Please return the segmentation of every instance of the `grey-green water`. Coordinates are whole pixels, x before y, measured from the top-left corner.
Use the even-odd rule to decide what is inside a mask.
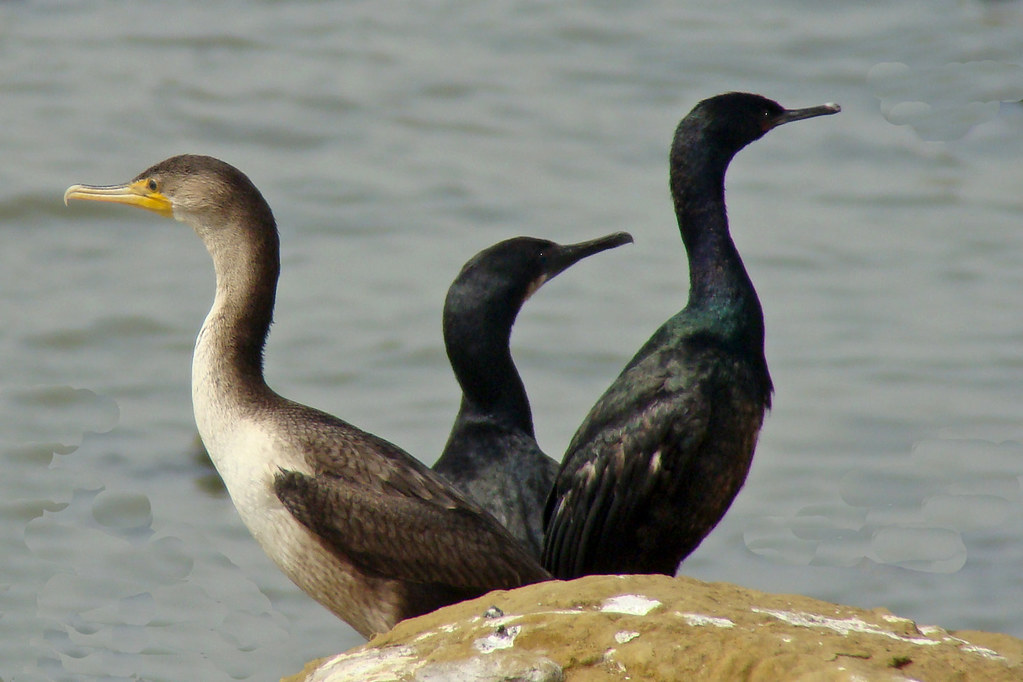
[[[590,405],[648,334],[685,302],[687,275],[666,187],[666,149],[677,120],[701,98],[732,89],[758,91],[793,107],[840,101],[842,114],[784,127],[739,154],[728,178],[733,233],[766,309],[769,360],[777,391],[748,483],[722,524],[681,568],[689,575],[891,610],[928,623],[1023,634],[1023,446],[1023,106],[1023,13],[1013,3],[937,2],[869,3],[639,2],[77,2],[0,2],[0,320],[0,446],[0,677],[7,680],[148,679],[278,679],[311,658],[348,648],[360,638],[289,584],[255,546],[194,450],[188,384],[191,343],[212,298],[212,270],[201,244],[184,226],[129,209],[60,203],[67,184],[122,182],[161,158],[188,151],[219,156],[248,172],[274,208],[283,233],[283,275],[267,360],[268,379],[281,393],[342,416],[432,462],[444,443],[459,398],[442,350],[438,323],[445,289],[466,259],[492,242],[522,233],[572,242],[627,228],[637,243],[580,264],[532,298],[517,323],[513,349],[532,398],[541,446],[557,456]]]

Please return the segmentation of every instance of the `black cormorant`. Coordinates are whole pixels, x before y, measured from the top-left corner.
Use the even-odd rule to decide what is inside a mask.
[[[463,393],[460,408],[443,453],[433,468],[499,520],[512,534],[538,557],[543,543],[542,515],[546,500],[559,468],[559,463],[542,452],[536,441],[531,411],[525,388],[511,357],[510,340],[513,325],[523,303],[547,281],[585,257],[633,241],[628,233],[619,233],[573,245],[562,245],[543,239],[519,237],[503,241],[480,252],[465,265],[447,292],[443,316],[444,340],[450,363]]]
[[[588,414],[571,441],[545,511],[545,543],[541,563],[558,578],[567,579],[587,574],[656,573],[674,575],[678,566],[719,521],[745,481],[765,411],[770,407],[772,385],[764,354],[764,325],[760,302],[729,234],[724,192],[725,171],[735,153],[780,124],[840,111],[834,104],[790,111],[757,94],[729,93],[701,101],[678,125],[670,153],[670,186],[680,230],[688,256],[690,291],[687,306],[663,325],[645,343]]]
[[[549,578],[533,556],[494,519],[438,475],[394,445],[326,413],[290,401],[273,392],[263,380],[263,349],[270,327],[279,272],[279,237],[271,210],[253,183],[238,169],[211,157],[183,154],[156,164],[128,183],[116,186],[71,186],[64,197],[135,205],[186,223],[199,235],[212,257],[216,275],[215,301],[197,337],[192,366],[192,402],[198,430],[246,527],[283,572],[301,588],[366,637],[387,630],[399,621],[497,588],[505,589]]]

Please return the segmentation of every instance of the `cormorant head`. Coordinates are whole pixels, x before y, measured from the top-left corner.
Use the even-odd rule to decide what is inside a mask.
[[[786,109],[776,102],[760,95],[748,93],[731,92],[703,100],[682,120],[676,133],[675,146],[692,143],[707,145],[719,154],[729,158],[749,143],[758,139],[770,130],[785,123],[840,112],[839,105],[832,103],[801,109]]]
[[[548,240],[528,237],[518,237],[501,242],[482,251],[466,263],[449,289],[445,304],[444,315],[445,335],[455,327],[460,327],[459,335],[470,333],[465,329],[474,327],[480,332],[479,326],[502,327],[500,332],[509,334],[516,315],[524,302],[547,281],[583,258],[634,241],[628,233],[620,232],[597,239],[564,246]]]
[[[258,190],[244,173],[232,166],[213,157],[197,155],[178,155],[165,160],[145,170],[128,183],[107,186],[85,185],[73,185],[66,190],[64,197],[65,203],[72,199],[110,202],[140,207],[166,217],[172,217],[190,225],[205,238],[206,234],[226,225],[256,225],[273,224],[272,213]]]
[[[467,262],[451,287],[451,291],[458,290],[465,291],[471,299],[479,301],[490,300],[516,309],[547,281],[583,258],[634,241],[628,233],[621,232],[590,241],[568,245],[561,245],[549,240],[529,237],[519,237],[503,241],[480,252]]]

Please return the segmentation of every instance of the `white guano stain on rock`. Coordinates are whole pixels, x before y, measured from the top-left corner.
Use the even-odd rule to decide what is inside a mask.
[[[618,631],[614,637],[615,641],[619,644],[623,644],[631,641],[636,638],[640,636],[640,632],[630,631]]]
[[[1005,658],[993,650],[971,644],[957,638],[950,638],[951,640],[964,642],[964,646],[959,646],[959,650],[970,653],[974,653],[993,660],[1006,660]]]
[[[319,667],[307,678],[307,682],[326,682],[330,680],[360,680],[364,682],[386,682],[397,679],[397,673],[414,672],[423,665],[415,648],[410,646],[392,646],[379,649],[371,649],[337,656]]]
[[[976,654],[992,660],[1006,660],[1005,657],[990,649],[973,644],[963,639],[946,634],[943,638],[944,641],[957,643],[958,647],[961,651]]]
[[[564,672],[559,665],[547,657],[530,652],[512,651],[489,656],[473,656],[467,659],[433,662],[418,670],[413,679],[403,676],[394,678],[391,682],[402,680],[413,680],[417,682],[494,682],[514,680],[518,682],[564,682]],[[343,682],[364,682],[361,680],[347,680]]]
[[[730,628],[735,627],[735,623],[728,618],[710,616],[702,614],[676,612],[676,614],[686,620],[687,624],[694,627],[704,626],[709,625],[722,628]]]
[[[483,654],[488,654],[494,651],[506,649],[513,647],[515,639],[521,630],[521,626],[514,626],[506,628],[500,626],[496,631],[485,637],[475,640],[474,647]]]
[[[522,618],[521,614],[514,614],[512,615],[507,615],[496,618],[487,619],[485,625],[495,627],[506,626]]]
[[[801,612],[780,611],[753,607],[752,612],[770,615],[793,626],[830,629],[844,635],[854,632],[885,637],[896,640],[923,646],[932,646],[940,644],[940,641],[924,638],[907,637],[882,629],[878,626],[856,618],[840,619],[830,618],[816,614]]]
[[[626,594],[612,597],[603,601],[601,608],[602,612],[644,616],[651,612],[653,609],[661,605],[660,601],[650,599],[641,595],[633,594]]]
[[[942,641],[955,643],[961,651],[976,654],[992,660],[1006,660],[1005,657],[990,649],[976,645],[966,640],[950,635],[947,630],[939,626],[927,625],[929,626],[919,626],[918,629],[921,633],[929,637],[940,637]]]
[[[912,623],[912,620],[904,617],[898,616],[891,614],[883,614],[882,619],[889,623],[896,624],[905,624]]]
[[[626,676],[628,672],[626,666],[622,663],[614,658],[617,653],[617,649],[609,649],[602,655],[602,662],[608,671],[622,676]],[[629,677],[625,677],[625,679],[630,679]]]

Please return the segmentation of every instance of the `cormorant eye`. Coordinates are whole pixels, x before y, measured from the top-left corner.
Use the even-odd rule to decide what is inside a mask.
[[[150,178],[147,183],[147,186],[150,191],[157,191],[158,185],[157,180]]]

